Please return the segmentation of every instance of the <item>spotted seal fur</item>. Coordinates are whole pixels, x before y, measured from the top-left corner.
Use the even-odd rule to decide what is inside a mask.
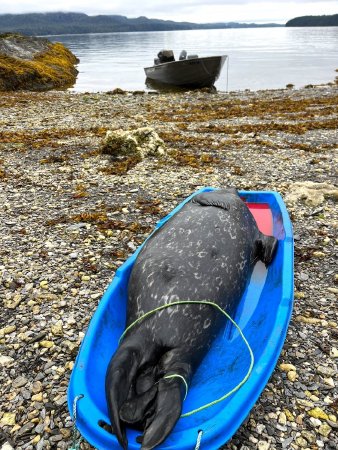
[[[234,188],[217,190],[196,195],[146,241],[133,266],[128,287],[127,327],[147,312],[164,304],[185,300],[206,300],[216,303],[231,315],[235,311],[250,278],[255,263],[260,259],[267,265],[271,262],[277,245],[277,240],[260,232],[250,211]],[[168,436],[181,414],[185,386],[180,377],[163,378],[168,375],[179,374],[189,384],[193,375],[218,333],[225,323],[226,318],[210,305],[183,304],[169,307],[158,312],[132,327],[123,340],[109,364],[106,377],[106,393],[108,408],[113,430],[123,448],[127,448],[125,426],[131,426],[144,431],[142,439],[142,450],[150,450],[160,444]]]

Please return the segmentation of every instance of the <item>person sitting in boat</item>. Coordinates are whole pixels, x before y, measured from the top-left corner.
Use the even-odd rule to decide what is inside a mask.
[[[182,50],[179,57],[179,60],[185,60],[187,57],[187,52],[186,50]]]

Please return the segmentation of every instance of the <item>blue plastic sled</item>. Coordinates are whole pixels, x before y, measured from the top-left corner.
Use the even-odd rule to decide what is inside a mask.
[[[234,319],[242,330],[252,349],[255,357],[255,363],[249,380],[236,392],[221,403],[188,417],[179,419],[171,434],[158,448],[162,450],[191,450],[195,448],[199,430],[203,431],[201,443],[201,450],[215,450],[229,441],[251,410],[265,386],[275,367],[285,339],[293,305],[293,240],[291,223],[285,206],[280,195],[274,192],[249,192],[241,191],[240,195],[247,203],[254,216],[261,231],[274,236],[279,240],[277,252],[273,262],[267,269],[261,262],[257,263],[248,287],[242,299]],[[77,404],[77,428],[85,439],[99,450],[121,449],[116,437],[101,427],[102,422],[110,423],[108,416],[105,395],[105,373],[111,357],[118,345],[118,341],[125,327],[126,319],[127,287],[131,270],[141,246],[117,271],[115,277],[105,293],[92,319],[76,360],[70,381],[68,392],[68,405],[72,417],[74,398],[82,393],[83,397]],[[229,324],[226,329],[216,340],[194,376],[186,399],[183,406],[183,413],[190,411],[214,400],[229,392],[244,378],[250,364],[249,352],[235,327]],[[160,227],[186,203],[194,195],[201,192],[214,190],[209,187],[200,190],[188,198],[178,206],[167,216],[158,222],[156,228]],[[126,430],[130,449],[139,449],[141,445],[136,442],[136,436],[141,433],[134,430]]]

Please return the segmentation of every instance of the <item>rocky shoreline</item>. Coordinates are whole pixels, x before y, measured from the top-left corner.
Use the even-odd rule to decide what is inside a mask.
[[[243,190],[275,190],[280,192],[286,202],[293,222],[295,238],[295,307],[286,342],[274,373],[246,422],[223,448],[229,450],[266,449],[334,449],[338,448],[337,351],[338,326],[337,309],[338,278],[336,249],[338,217],[337,204],[338,86],[333,84],[297,90],[248,91],[225,93],[194,92],[163,94],[118,91],[105,93],[28,92],[2,93],[0,99],[0,200],[1,204],[0,297],[2,304],[0,319],[0,446],[1,450],[66,449],[71,445],[72,423],[67,409],[66,392],[73,363],[92,314],[117,269],[145,238],[158,220],[199,187],[209,185],[216,187],[231,185]],[[152,127],[164,142],[167,156],[117,160],[101,152],[102,141],[108,129],[134,130],[143,127]],[[90,445],[84,442],[81,448],[90,450]]]
[[[22,90],[43,91],[60,88],[69,88],[75,84],[78,71],[75,66],[80,62],[75,55],[61,43],[53,43],[46,39],[13,33],[0,34],[0,91],[13,91]]]

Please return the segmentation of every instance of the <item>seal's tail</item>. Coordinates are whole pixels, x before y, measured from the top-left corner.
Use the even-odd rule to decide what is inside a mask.
[[[178,349],[167,349],[157,346],[138,333],[130,337],[126,337],[111,360],[106,374],[106,394],[109,414],[113,430],[122,448],[127,449],[128,444],[125,431],[125,424],[144,430],[144,434],[142,438],[142,450],[151,450],[162,442],[168,436],[181,414],[183,400],[190,377],[191,371],[188,364],[182,365],[183,356]]]

